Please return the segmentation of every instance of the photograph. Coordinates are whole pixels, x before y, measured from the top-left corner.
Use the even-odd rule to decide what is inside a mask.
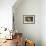
[[[35,24],[35,15],[23,15],[23,23],[26,24]]]

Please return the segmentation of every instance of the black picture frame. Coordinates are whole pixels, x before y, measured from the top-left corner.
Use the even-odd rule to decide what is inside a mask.
[[[35,24],[35,15],[23,15],[23,24]]]

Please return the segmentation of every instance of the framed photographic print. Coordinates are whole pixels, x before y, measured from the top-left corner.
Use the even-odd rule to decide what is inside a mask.
[[[35,24],[35,15],[23,15],[23,23],[26,24]]]

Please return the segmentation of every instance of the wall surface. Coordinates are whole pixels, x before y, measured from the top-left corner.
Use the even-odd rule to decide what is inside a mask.
[[[12,7],[16,1],[17,0],[0,0],[0,27],[6,27],[10,29],[12,28]]]
[[[22,1],[18,7],[17,8],[15,4],[14,6],[16,7],[13,8],[14,15],[15,19],[14,17],[15,20],[14,25],[15,23],[15,28],[19,31],[17,32],[22,32],[24,37],[24,38],[31,39],[35,41],[36,46],[41,46],[41,1],[39,0],[23,0],[23,3]],[[35,15],[35,24],[23,24],[23,15]]]
[[[42,42],[42,46],[46,46],[46,0],[42,0],[41,3],[41,37],[42,39],[41,38]]]

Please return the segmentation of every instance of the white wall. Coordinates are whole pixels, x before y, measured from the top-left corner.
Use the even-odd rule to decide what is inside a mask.
[[[12,7],[16,1],[17,0],[0,0],[0,27],[6,27],[10,29],[12,28]]]
[[[25,38],[28,37],[26,38],[31,39],[35,41],[36,45],[37,46],[41,46],[41,1],[39,0],[23,0],[22,4],[21,2],[19,6],[14,8],[13,11],[14,9],[15,22],[15,27],[18,31],[23,33]],[[35,15],[35,24],[23,24],[23,15]],[[16,6],[15,4],[14,6]]]
[[[42,39],[41,38],[42,42],[42,46],[46,46],[46,0],[42,0],[41,3],[41,37]]]

